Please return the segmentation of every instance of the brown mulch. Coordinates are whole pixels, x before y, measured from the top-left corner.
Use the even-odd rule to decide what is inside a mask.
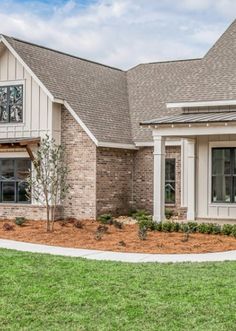
[[[125,225],[121,230],[116,228],[112,225],[108,225],[108,232],[104,234],[100,240],[95,240],[95,232],[100,223],[96,221],[82,220],[83,229],[75,227],[73,223],[64,223],[60,221],[55,223],[55,229],[53,233],[46,233],[45,221],[26,221],[23,226],[18,226],[10,221],[0,221],[0,238],[35,243],[67,247],[92,249],[124,252],[155,253],[199,253],[224,251],[236,249],[236,238],[221,235],[191,234],[188,242],[183,242],[183,233],[148,232],[147,240],[140,240],[138,237],[138,228],[137,224]],[[3,227],[4,223],[14,224],[14,229],[11,231],[6,231]]]

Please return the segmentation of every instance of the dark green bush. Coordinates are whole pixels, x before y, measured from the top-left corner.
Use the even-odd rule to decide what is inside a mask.
[[[162,231],[165,232],[174,232],[175,230],[174,231],[175,227],[175,223],[170,221],[166,221],[162,223]]]
[[[233,231],[233,225],[228,224],[224,224],[222,228],[222,234],[227,235],[231,235]]]
[[[168,218],[168,220],[172,218],[174,215],[174,210],[169,208],[166,208],[165,211],[165,216],[167,220]]]
[[[213,225],[213,229],[212,233],[215,234],[220,234],[221,232],[221,226],[217,224],[215,224]]]
[[[232,234],[231,232],[232,236],[234,236],[236,239],[236,224],[234,224],[232,230]]]
[[[208,233],[209,229],[208,224],[206,223],[202,223],[198,225],[197,230],[199,233]]]
[[[24,224],[22,223],[25,223],[26,220],[25,217],[15,217],[15,224],[20,226]]]
[[[190,230],[191,230],[192,233],[197,231],[198,225],[198,223],[196,222],[187,222],[188,225]]]
[[[111,214],[102,214],[104,215],[100,215],[98,219],[102,224],[112,224],[113,219]]]
[[[132,214],[132,216],[133,218],[138,220],[144,218],[148,216],[148,217],[152,217],[151,216],[146,210],[138,210]]]

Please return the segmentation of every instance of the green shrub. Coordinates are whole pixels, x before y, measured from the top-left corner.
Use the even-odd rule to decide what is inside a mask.
[[[139,228],[143,228],[144,227],[148,230],[152,230],[155,226],[153,221],[151,217],[150,216],[140,217],[138,220],[138,222]]]
[[[98,219],[102,224],[112,224],[113,219],[111,214],[102,214],[104,215],[100,215]]]
[[[198,225],[197,230],[199,233],[209,233],[209,227],[207,223],[202,223]]]
[[[139,220],[140,218],[144,218],[148,216],[148,217],[152,217],[151,216],[146,210],[138,210],[132,214],[132,217],[135,219]]]
[[[166,221],[162,223],[162,231],[165,232],[174,232],[175,230],[175,223],[170,221]]]
[[[192,233],[197,231],[198,225],[198,223],[196,222],[191,221],[193,222],[187,222],[188,225],[190,230],[191,230]]]
[[[224,224],[222,228],[222,234],[227,235],[231,235],[233,231],[233,225],[228,224]]]
[[[166,208],[165,211],[165,216],[167,220],[168,218],[168,220],[172,218],[174,215],[174,210],[169,208]]]
[[[236,224],[234,224],[232,228],[232,234],[231,232],[232,236],[234,236],[236,239]]]
[[[15,217],[15,224],[20,226],[24,224],[22,223],[25,223],[26,220],[25,217]]]
[[[213,229],[212,233],[215,234],[221,234],[221,230],[222,232],[221,227],[221,226],[217,224],[213,224]]]

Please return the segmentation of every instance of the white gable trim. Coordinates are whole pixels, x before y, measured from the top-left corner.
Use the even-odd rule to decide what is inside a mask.
[[[105,142],[98,142],[98,145],[96,146],[101,147],[113,148],[128,149],[132,149],[136,150],[138,148],[134,146],[136,145],[130,144],[115,143]]]
[[[18,54],[14,49],[8,42],[4,37],[5,36],[0,35],[0,43],[2,42],[21,64],[28,72],[37,83],[42,89],[50,99],[51,100],[53,100],[54,97],[53,96],[50,92],[44,85],[41,81],[28,66]]]
[[[98,146],[98,141],[92,133],[80,118],[68,103],[67,101],[63,101],[63,103],[66,108],[77,122],[87,134],[94,143]]]
[[[166,103],[166,107],[169,108],[181,108],[196,107],[200,107],[219,106],[223,106],[236,105],[236,100],[220,100],[216,101],[203,101],[189,102],[171,103]]]

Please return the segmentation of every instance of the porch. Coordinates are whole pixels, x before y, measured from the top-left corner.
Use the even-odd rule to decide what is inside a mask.
[[[153,199],[154,203],[154,220],[158,222],[164,220],[165,216],[165,142],[167,138],[181,138],[183,142],[182,147],[182,176],[181,206],[187,208],[187,220],[229,220],[236,220],[236,111],[209,112],[188,112],[142,123],[152,128],[154,143],[154,195]]]

